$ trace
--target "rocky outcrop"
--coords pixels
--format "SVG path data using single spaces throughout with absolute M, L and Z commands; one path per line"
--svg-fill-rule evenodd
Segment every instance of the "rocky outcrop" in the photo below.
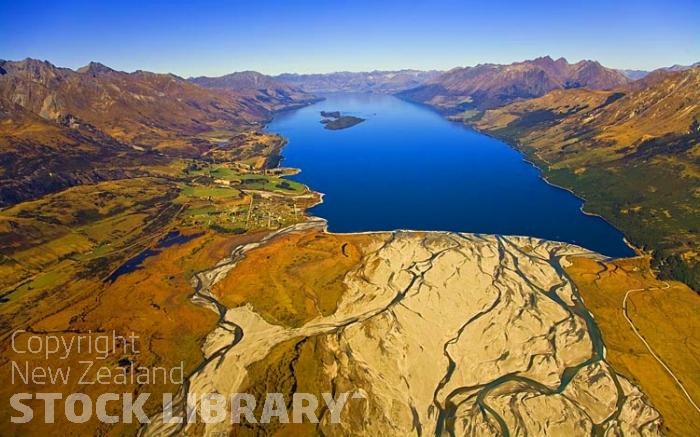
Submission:
M 345 275 L 346 290 L 332 316 L 320 316 L 297 328 L 270 324 L 251 305 L 223 308 L 208 291 L 225 274 L 236 275 L 236 263 L 258 244 L 236 249 L 234 255 L 213 270 L 199 276 L 197 298 L 221 313 L 220 327 L 210 335 L 203 349 L 209 358 L 191 378 L 180 394 L 175 411 L 182 410 L 185 391 L 195 393 L 217 392 L 225 395 L 255 389 L 259 376 L 253 368 L 263 365 L 266 384 L 278 374 L 295 381 L 294 387 L 308 387 L 309 376 L 302 369 L 302 359 L 311 360 L 316 387 L 325 392 L 350 391 L 364 395 L 349 400 L 338 425 L 330 423 L 328 410 L 321 412 L 316 431 L 326 435 L 587 435 L 659 435 L 661 418 L 640 391 L 605 363 L 603 342 L 595 324 L 562 268 L 568 255 L 597 256 L 575 246 L 529 238 L 447 233 L 397 232 L 379 235 L 365 247 L 362 261 Z M 184 431 L 179 424 L 165 424 L 159 416 L 144 430 L 146 435 L 165 435 L 183 431 L 208 434 L 232 431 L 230 421 L 214 424 L 188 424 Z M 294 358 L 281 364 L 279 349 L 291 342 Z M 284 233 L 300 231 L 294 227 L 273 238 L 284 238 Z M 269 432 L 285 424 L 268 424 Z

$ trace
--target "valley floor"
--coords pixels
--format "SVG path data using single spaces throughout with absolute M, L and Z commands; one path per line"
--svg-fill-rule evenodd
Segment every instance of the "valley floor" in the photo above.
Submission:
M 173 368 L 183 363 L 185 375 L 194 370 L 203 359 L 201 345 L 218 320 L 214 314 L 191 303 L 193 274 L 209 268 L 240 244 L 261 239 L 266 233 L 307 219 L 303 211 L 320 198 L 303 185 L 281 178 L 293 169 L 267 169 L 269 156 L 276 156 L 284 141 L 272 134 L 219 132 L 214 134 L 227 140 L 219 147 L 199 159 L 172 158 L 169 162 L 142 166 L 143 177 L 100 182 L 73 187 L 0 210 L 0 339 L 0 373 L 3 381 L 15 381 L 0 387 L 4 400 L 18 392 L 83 392 L 94 398 L 105 392 L 152 393 L 143 411 L 153 415 L 162 408 L 161 393 L 176 391 L 177 385 L 169 382 L 144 385 L 130 383 L 124 386 L 79 384 L 85 360 L 97 362 L 83 379 L 94 382 L 100 365 L 119 372 L 132 366 Z M 101 360 L 90 354 L 69 354 L 65 360 L 48 359 L 40 354 L 19 354 L 11 348 L 14 343 L 22 351 L 32 336 L 59 336 L 68 342 L 79 335 L 95 336 L 113 331 L 120 336 L 136 335 L 135 347 L 140 353 L 124 355 L 115 350 Z M 16 411 L 7 402 L 0 404 L 0 417 L 4 435 L 26 435 L 60 429 L 68 434 L 116 433 L 133 434 L 138 428 L 138 423 L 107 425 L 94 419 L 84 424 L 71 424 L 63 414 L 57 414 L 55 426 L 36 419 L 25 425 L 9 422 Z M 46 385 L 22 382 L 18 369 L 48 368 L 72 369 L 69 381 Z M 29 401 L 37 417 L 44 417 L 44 401 Z M 122 411 L 116 403 L 110 403 L 111 413 Z M 176 230 L 184 237 L 167 240 Z M 27 331 L 16 336 L 13 344 L 10 339 L 17 330 Z
M 295 393 L 349 392 L 363 395 L 351 398 L 339 424 L 330 424 L 328 410 L 316 410 L 321 423 L 285 424 L 274 420 L 268 425 L 245 423 L 178 426 L 164 423 L 157 416 L 145 435 L 159 435 L 182 431 L 200 433 L 326 435 L 392 435 L 437 434 L 448 430 L 460 435 L 588 435 L 592 433 L 653 435 L 661 432 L 661 419 L 642 393 L 605 360 L 602 339 L 564 268 L 571 269 L 568 256 L 597 265 L 601 257 L 576 247 L 529 238 L 426 232 L 327 234 L 323 222 L 310 221 L 265 238 L 264 244 L 254 243 L 241 247 L 211 270 L 200 275 L 198 295 L 222 304 L 219 328 L 212 331 L 204 349 L 208 360 L 190 379 L 189 392 L 251 393 L 259 397 L 272 390 L 290 397 Z M 254 412 L 260 417 L 261 402 Z

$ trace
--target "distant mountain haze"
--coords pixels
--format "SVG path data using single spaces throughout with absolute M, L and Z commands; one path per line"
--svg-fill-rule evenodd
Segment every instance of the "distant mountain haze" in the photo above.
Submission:
M 617 71 L 621 73 L 631 80 L 637 80 L 642 78 L 649 74 L 650 72 L 646 70 L 623 69 L 618 69 Z
M 208 77 L 204 76 L 189 78 L 190 81 L 204 87 L 211 88 L 224 88 L 238 90 L 275 89 L 290 89 L 291 87 L 267 75 L 254 71 L 243 71 L 241 72 L 234 72 L 223 76 L 215 77 Z
M 700 66 L 700 61 L 691 65 L 678 65 L 678 64 L 668 67 L 663 67 L 652 71 L 640 70 L 628 70 L 630 69 L 617 70 L 632 80 L 636 80 L 641 79 L 645 77 L 651 73 L 662 72 L 667 72 L 682 71 L 696 67 Z
M 191 82 L 206 88 L 228 90 L 249 95 L 266 104 L 273 110 L 286 109 L 305 105 L 317 100 L 315 96 L 296 87 L 291 86 L 275 78 L 253 71 L 236 72 L 218 77 L 198 77 L 187 79 Z
M 357 72 L 340 72 L 321 74 L 298 74 L 288 73 L 274 76 L 280 81 L 299 88 L 305 91 L 313 93 L 344 92 L 359 92 L 394 93 L 419 86 L 426 82 L 439 76 L 442 72 L 433 70 L 429 71 L 412 70 L 387 71 Z
M 270 76 L 252 71 L 237 72 L 217 77 L 196 77 L 188 79 L 194 83 L 209 88 L 231 89 L 239 91 L 255 89 L 260 90 L 274 90 L 281 93 L 292 93 L 297 92 L 310 93 L 355 92 L 366 92 L 391 94 L 419 86 L 429 80 L 438 76 L 443 72 L 435 71 L 401 70 L 397 71 L 342 72 L 311 74 L 284 73 L 276 76 Z

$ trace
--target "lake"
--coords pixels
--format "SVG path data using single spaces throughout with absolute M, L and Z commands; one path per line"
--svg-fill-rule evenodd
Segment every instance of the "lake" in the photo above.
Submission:
M 325 100 L 301 109 L 278 114 L 266 129 L 286 137 L 289 143 L 283 150 L 284 166 L 301 168 L 301 173 L 291 178 L 325 194 L 323 203 L 311 209 L 311 214 L 327 219 L 329 230 L 335 232 L 349 232 L 403 229 L 422 230 L 444 230 L 474 233 L 532 236 L 573 243 L 611 257 L 631 256 L 634 252 L 623 242 L 623 234 L 601 218 L 585 214 L 581 211 L 582 201 L 567 191 L 547 184 L 538 169 L 525 161 L 522 154 L 500 141 L 474 131 L 458 123 L 449 121 L 430 109 L 403 101 L 393 96 L 366 94 L 339 94 L 326 96 Z M 365 122 L 344 130 L 326 130 L 320 122 L 322 109 L 365 118 Z

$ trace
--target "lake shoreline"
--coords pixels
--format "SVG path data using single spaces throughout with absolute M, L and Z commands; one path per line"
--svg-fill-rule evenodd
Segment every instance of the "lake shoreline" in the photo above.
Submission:
M 523 149 L 518 141 L 510 138 L 502 137 L 496 135 L 488 131 L 477 128 L 475 125 L 465 121 L 454 120 L 449 118 L 450 113 L 425 103 L 411 101 L 403 99 L 399 93 L 396 97 L 408 103 L 416 105 L 427 109 L 439 115 L 444 118 L 449 122 L 454 123 L 459 126 L 501 142 L 520 154 L 524 162 L 530 165 L 537 170 L 540 178 L 547 184 L 555 188 L 563 190 L 567 192 L 581 201 L 580 212 L 588 216 L 599 218 L 623 234 L 623 241 L 628 247 L 634 251 L 635 255 L 630 257 L 610 257 L 614 259 L 633 258 L 639 256 L 649 256 L 650 254 L 645 251 L 640 247 L 635 246 L 627 237 L 624 232 L 604 216 L 594 212 L 586 211 L 585 208 L 588 202 L 585 198 L 569 188 L 552 182 L 546 174 L 548 170 L 537 165 L 528 155 L 525 149 Z M 536 158 L 538 156 L 533 153 Z M 542 159 L 546 163 L 547 161 Z
M 529 158 L 525 150 L 521 148 L 518 141 L 505 138 L 499 137 L 487 131 L 482 130 L 471 124 L 462 123 L 461 124 L 474 131 L 499 141 L 505 144 L 522 155 L 523 161 L 527 163 L 537 170 L 542 180 L 547 184 L 553 187 L 566 191 L 576 198 L 580 199 L 582 203 L 579 209 L 584 214 L 593 217 L 598 217 L 623 234 L 623 240 L 627 246 L 631 248 L 636 254 L 631 257 L 619 257 L 616 259 L 633 258 L 640 256 L 648 256 L 649 254 L 629 241 L 623 230 L 620 229 L 605 217 L 597 213 L 586 211 L 585 208 L 587 201 L 584 197 L 575 192 L 571 189 L 557 184 L 551 181 L 546 174 L 547 170 L 542 168 Z M 537 156 L 534 152 L 533 156 Z M 546 163 L 547 161 L 542 159 Z
M 499 138 L 477 130 L 468 125 L 452 123 L 432 108 L 422 105 L 417 105 L 397 99 L 392 96 L 362 96 L 344 94 L 340 96 L 329 96 L 324 99 L 328 104 L 312 105 L 293 114 L 288 112 L 283 117 L 281 125 L 278 119 L 274 119 L 263 127 L 266 132 L 273 133 L 284 138 L 284 142 L 279 152 L 281 156 L 278 165 L 299 168 L 302 179 L 296 178 L 292 179 L 302 184 L 309 190 L 319 194 L 319 201 L 308 209 L 324 205 L 323 211 L 312 212 L 316 216 L 326 218 L 336 233 L 352 233 L 368 231 L 390 231 L 396 229 L 404 229 L 422 231 L 441 231 L 475 233 L 486 235 L 525 236 L 573 244 L 590 249 L 611 258 L 624 258 L 638 255 L 640 252 L 630 244 L 625 235 L 602 216 L 585 210 L 586 200 L 571 190 L 553 183 L 545 176 L 545 171 L 528 158 L 519 148 Z M 454 195 L 447 196 L 443 199 L 434 199 L 431 204 L 425 205 L 422 209 L 433 207 L 443 211 L 437 218 L 432 218 L 421 224 L 423 215 L 413 216 L 402 225 L 399 211 L 407 211 L 402 203 L 407 197 L 423 194 L 406 194 L 401 185 L 394 187 L 390 185 L 374 193 L 369 203 L 347 201 L 348 184 L 341 194 L 331 189 L 334 194 L 334 204 L 329 207 L 325 197 L 329 188 L 333 188 L 334 184 L 320 189 L 314 181 L 318 183 L 319 167 L 336 165 L 335 161 L 328 161 L 326 155 L 344 147 L 343 153 L 348 153 L 347 142 L 363 141 L 370 131 L 379 132 L 386 131 L 387 118 L 395 129 L 399 117 L 392 110 L 397 106 L 400 115 L 404 107 L 399 103 L 390 103 L 388 108 L 383 106 L 377 107 L 376 101 L 383 102 L 385 97 L 405 104 L 410 107 L 420 109 L 422 113 L 438 114 L 439 122 L 432 116 L 417 118 L 418 129 L 424 129 L 427 136 L 433 133 L 432 129 L 439 129 L 440 123 L 447 122 L 461 130 L 466 127 L 465 131 L 498 141 L 501 146 L 492 149 L 489 144 L 475 138 L 476 143 L 470 143 L 469 137 L 465 139 L 453 130 L 449 137 L 440 143 L 441 137 L 437 137 L 438 144 L 447 144 L 451 154 L 458 154 L 457 159 L 465 159 L 463 155 L 472 153 L 469 147 L 464 147 L 463 141 L 467 141 L 466 146 L 476 146 L 479 154 L 487 154 L 474 156 L 481 160 L 493 153 L 496 160 L 504 159 L 504 168 L 499 168 L 500 161 L 484 165 L 489 171 L 507 175 L 511 174 L 511 170 L 517 170 L 516 176 L 506 176 L 505 184 L 513 183 L 517 191 L 505 198 L 491 197 L 503 191 L 504 187 L 502 183 L 498 183 L 490 188 L 491 192 L 475 190 L 474 177 L 470 178 L 468 169 L 464 172 L 466 179 L 457 181 L 460 185 Z M 363 127 L 360 134 L 354 134 L 354 129 L 349 131 L 351 136 L 327 137 L 319 137 L 318 133 L 322 128 L 316 128 L 317 124 L 318 111 L 328 108 L 336 109 L 349 99 L 349 103 L 344 106 L 348 112 L 360 114 L 364 113 L 381 114 L 381 117 L 374 117 L 370 128 Z M 358 185 L 354 196 L 371 188 L 375 182 L 371 178 L 377 174 L 362 173 L 362 168 L 345 163 L 343 169 L 346 173 L 335 175 L 324 169 L 323 177 L 335 178 L 337 187 L 342 177 L 351 187 L 357 183 L 351 174 L 366 174 L 364 181 Z M 455 203 L 465 189 L 476 193 L 477 198 L 485 197 L 490 206 L 477 219 L 470 219 L 468 215 L 460 214 L 456 208 L 468 207 L 467 200 Z M 372 223 L 373 218 L 357 209 L 370 206 L 377 202 L 382 196 L 389 196 L 392 212 L 388 210 L 389 219 L 382 215 L 381 211 L 368 210 L 370 214 L 374 211 L 382 217 L 378 222 Z M 421 193 L 427 190 L 431 187 L 420 182 L 421 172 L 438 175 L 442 173 L 430 173 L 430 167 L 424 168 L 410 167 L 413 174 L 408 176 L 415 183 L 419 184 Z M 538 204 L 555 202 L 552 207 L 561 206 L 560 218 L 555 227 L 549 228 L 547 224 L 558 219 L 549 217 L 548 209 L 540 209 Z M 364 156 L 370 161 L 379 162 L 376 156 L 366 156 L 362 150 L 372 148 L 374 139 L 355 150 L 351 148 L 352 161 Z M 532 216 L 523 200 L 531 194 L 535 196 L 536 215 Z M 393 148 L 392 152 L 400 145 L 404 144 L 400 138 L 387 138 Z M 417 143 L 408 143 L 408 153 L 416 154 L 415 150 L 423 139 L 419 139 Z M 556 193 L 538 188 L 535 179 L 544 185 L 566 195 Z M 599 220 L 600 224 L 573 217 L 573 207 L 580 217 Z M 340 222 L 334 221 L 334 215 L 342 214 L 345 208 L 351 215 L 345 215 Z M 300 158 L 313 164 L 308 175 L 306 165 L 301 165 Z M 297 147 L 290 162 L 289 148 L 291 143 Z M 435 153 L 433 160 L 445 159 L 438 149 Z M 314 115 L 313 127 L 308 126 L 309 113 Z M 492 226 L 489 221 L 489 214 L 494 214 L 495 221 Z M 516 203 L 510 204 L 507 200 L 513 196 L 517 197 Z M 494 199 L 505 202 L 504 207 L 498 207 Z M 525 221 L 510 220 L 522 214 Z M 526 166 L 530 169 L 523 173 L 522 166 Z M 525 178 L 524 185 L 518 182 L 520 178 Z M 288 134 L 289 129 L 294 129 L 291 138 Z M 497 176 L 492 176 L 486 180 L 497 180 Z M 307 112 L 302 117 L 298 116 L 299 112 Z M 425 148 L 421 147 L 421 154 L 425 154 Z M 410 117 L 405 121 L 410 124 L 412 120 Z M 499 209 L 503 209 L 504 213 L 498 213 Z M 516 195 L 518 188 L 522 193 Z M 566 196 L 571 196 L 568 200 L 564 200 Z M 364 100 L 371 102 L 368 106 Z M 409 166 L 415 163 L 408 161 Z M 412 197 L 414 202 L 419 198 Z M 390 136 L 394 136 L 390 129 Z M 543 216 L 541 221 L 538 216 Z M 416 111 L 409 108 L 408 111 Z

